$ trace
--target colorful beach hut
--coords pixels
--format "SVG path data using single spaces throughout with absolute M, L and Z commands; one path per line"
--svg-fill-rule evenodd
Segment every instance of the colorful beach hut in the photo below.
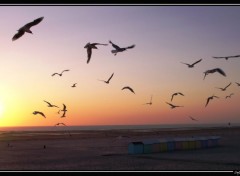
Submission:
M 128 153 L 131 154 L 142 154 L 144 150 L 144 145 L 141 141 L 137 141 L 135 142 L 130 142 L 128 145 Z

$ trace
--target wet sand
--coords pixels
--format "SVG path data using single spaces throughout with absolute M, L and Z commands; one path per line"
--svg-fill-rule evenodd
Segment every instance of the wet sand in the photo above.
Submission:
M 53 131 L 37 132 L 23 131 L 1 132 L 0 137 L 0 170 L 3 171 L 227 171 L 240 170 L 240 142 L 239 138 L 240 134 L 240 127 L 229 127 L 223 128 L 217 127 L 215 128 L 209 128 L 186 130 L 164 130 L 160 129 L 140 130 L 114 130 L 92 131 L 71 131 L 71 136 L 67 133 L 63 131 Z M 132 155 L 128 154 L 128 142 L 139 141 L 146 139 L 155 139 L 171 137 L 191 137 L 194 136 L 221 136 L 219 147 L 212 148 L 192 150 L 165 152 L 157 153 Z

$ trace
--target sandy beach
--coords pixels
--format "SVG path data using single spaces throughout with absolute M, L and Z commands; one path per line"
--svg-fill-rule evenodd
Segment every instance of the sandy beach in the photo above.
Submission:
M 160 129 L 140 130 L 117 130 L 85 131 L 71 131 L 70 134 L 63 131 L 21 131 L 1 132 L 0 145 L 0 170 L 3 171 L 190 171 L 227 171 L 240 170 L 240 142 L 239 138 L 240 134 L 240 127 L 216 127 L 214 128 L 193 129 L 185 130 L 164 130 Z M 172 137 L 213 136 L 221 136 L 220 142 L 218 147 L 203 149 L 166 152 L 146 154 L 138 154 L 132 155 L 128 154 L 128 142 L 139 141 L 146 139 L 152 139 Z

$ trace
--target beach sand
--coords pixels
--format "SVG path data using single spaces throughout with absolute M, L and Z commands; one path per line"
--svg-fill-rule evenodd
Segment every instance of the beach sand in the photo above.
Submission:
M 240 134 L 240 127 L 228 127 L 224 128 L 217 127 L 213 128 L 209 128 L 186 130 L 165 130 L 161 129 L 139 130 L 112 130 L 90 131 L 71 131 L 71 136 L 63 131 L 21 131 L 2 132 L 0 135 L 0 170 L 3 171 L 227 171 L 240 170 L 240 142 L 239 138 Z M 155 139 L 171 137 L 191 137 L 193 136 L 221 136 L 220 143 L 218 147 L 203 149 L 155 153 L 147 154 L 128 154 L 128 146 L 129 142 L 137 141 L 141 141 L 145 139 Z

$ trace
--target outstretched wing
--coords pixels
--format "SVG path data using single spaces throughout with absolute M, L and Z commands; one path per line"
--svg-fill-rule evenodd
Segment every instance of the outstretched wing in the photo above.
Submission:
M 199 60 L 192 64 L 193 65 L 194 65 L 202 61 L 202 59 Z
M 52 104 L 44 100 L 44 102 L 45 102 L 50 106 L 52 106 Z
M 205 107 L 207 106 L 211 98 L 209 97 L 207 100 Z
M 180 63 L 190 66 L 190 64 L 182 62 Z
M 92 51 L 91 47 L 88 47 L 87 50 L 87 56 L 88 60 L 87 58 L 87 65 L 89 63 L 91 58 L 92 52 Z
M 117 50 L 122 49 L 120 47 L 113 43 L 109 40 L 109 43 L 112 44 L 113 47 Z
M 95 43 L 91 43 L 91 45 L 102 45 L 107 46 L 108 44 Z
M 112 74 L 108 80 L 107 82 L 109 82 L 112 78 L 114 74 L 113 72 Z
M 18 33 L 17 33 L 13 36 L 12 41 L 14 41 L 21 37 L 23 34 L 24 36 L 25 31 L 23 30 L 19 30 Z
M 184 96 L 184 94 L 180 92 L 177 93 L 181 95 Z
M 125 49 L 130 49 L 135 47 L 135 45 L 130 45 L 132 46 L 125 47 Z
M 216 71 L 221 74 L 221 75 L 226 76 L 225 72 L 221 69 L 220 68 L 216 68 L 215 71 Z
M 127 89 L 128 89 L 133 93 L 135 94 L 134 90 L 130 87 L 128 86 L 124 87 L 123 86 L 122 90 Z
M 53 73 L 52 76 L 56 75 L 56 74 L 60 75 L 57 73 Z
M 38 18 L 31 22 L 26 24 L 25 27 L 31 28 L 33 26 L 38 24 L 42 21 L 44 17 L 39 17 L 41 18 Z
M 223 89 L 225 89 L 231 85 L 232 83 L 231 82 Z
M 63 72 L 70 71 L 69 69 L 65 70 L 64 69 L 61 73 L 62 75 Z
M 66 106 L 67 105 L 63 104 L 63 110 L 61 111 L 66 111 Z

